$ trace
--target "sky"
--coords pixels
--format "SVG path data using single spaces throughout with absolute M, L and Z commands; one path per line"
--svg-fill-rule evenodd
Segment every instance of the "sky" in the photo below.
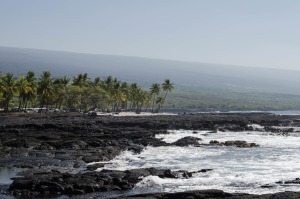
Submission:
M 122 55 L 164 59 L 249 66 L 281 68 L 300 69 L 300 0 L 146 0 L 25 0 L 0 0 L 0 46 L 31 48 L 100 54 Z

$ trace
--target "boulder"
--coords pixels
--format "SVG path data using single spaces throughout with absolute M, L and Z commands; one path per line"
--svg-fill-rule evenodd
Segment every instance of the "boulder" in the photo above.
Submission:
M 199 141 L 203 140 L 200 138 L 189 136 L 186 137 L 182 138 L 178 140 L 177 141 L 172 143 L 172 145 L 181 146 L 200 146 Z
M 178 178 L 184 176 L 188 171 L 179 171 L 163 170 L 152 168 L 146 168 L 144 169 L 136 169 L 124 171 L 108 170 L 103 170 L 100 172 L 91 172 L 71 174 L 72 173 L 62 173 L 55 170 L 44 172 L 24 173 L 24 177 L 15 178 L 13 183 L 9 186 L 8 192 L 14 195 L 30 196 L 35 195 L 59 194 L 79 194 L 103 191 L 126 190 L 131 189 L 145 177 L 152 175 L 153 176 L 158 176 L 161 178 Z M 191 176 L 185 176 L 186 179 Z
M 228 141 L 222 142 L 214 140 L 213 140 L 208 144 L 212 145 L 223 146 L 233 146 L 242 148 L 253 147 L 259 147 L 259 145 L 255 143 L 248 143 L 245 141 L 236 140 L 234 141 Z
M 275 182 L 278 184 L 284 185 L 285 184 L 300 184 L 300 178 L 295 178 L 294 180 L 282 181 Z

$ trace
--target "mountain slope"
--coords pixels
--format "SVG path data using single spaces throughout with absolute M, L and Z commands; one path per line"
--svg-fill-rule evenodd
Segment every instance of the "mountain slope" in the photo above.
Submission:
M 60 76 L 65 75 L 70 76 L 74 76 L 79 73 L 88 73 L 90 77 L 112 75 L 124 80 L 144 83 L 161 82 L 167 78 L 176 84 L 197 86 L 203 88 L 214 88 L 221 89 L 242 90 L 261 91 L 273 93 L 300 94 L 298 87 L 300 83 L 300 71 L 285 70 L 261 68 L 236 66 L 213 64 L 176 61 L 121 56 L 107 55 L 86 54 L 56 51 L 4 47 L 0 47 L 0 71 L 4 73 L 11 72 L 17 75 L 24 74 L 29 70 L 39 73 L 43 71 L 51 71 L 54 76 Z

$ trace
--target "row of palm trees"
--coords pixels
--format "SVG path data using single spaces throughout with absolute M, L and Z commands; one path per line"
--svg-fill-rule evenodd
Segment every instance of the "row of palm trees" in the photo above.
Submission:
M 0 105 L 5 111 L 9 111 L 13 107 L 18 106 L 18 110 L 22 110 L 31 107 L 47 108 L 46 109 L 52 108 L 63 109 L 61 108 L 77 109 L 81 111 L 86 111 L 96 109 L 115 111 L 132 111 L 141 112 L 143 108 L 146 111 L 158 112 L 163 105 L 169 92 L 171 92 L 174 88 L 174 84 L 167 79 L 161 84 L 154 83 L 148 91 L 142 88 L 135 83 L 130 84 L 126 82 L 122 82 L 111 76 L 104 78 L 97 77 L 93 80 L 90 79 L 87 74 L 79 74 L 71 79 L 71 78 L 65 76 L 61 78 L 53 78 L 48 70 L 43 72 L 38 79 L 33 71 L 29 71 L 25 76 L 15 77 L 12 73 L 0 74 Z

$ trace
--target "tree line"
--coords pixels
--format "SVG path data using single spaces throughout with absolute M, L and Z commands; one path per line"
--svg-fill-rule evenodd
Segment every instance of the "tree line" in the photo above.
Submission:
M 55 108 L 60 109 L 64 108 L 73 109 L 86 112 L 86 111 L 98 109 L 103 110 L 107 110 L 117 112 L 122 110 L 139 112 L 143 111 L 159 112 L 160 108 L 164 105 L 167 95 L 174 89 L 174 85 L 168 78 L 161 84 L 157 83 L 153 83 L 150 89 L 146 90 L 142 88 L 136 83 L 129 83 L 120 81 L 111 76 L 104 78 L 97 77 L 93 80 L 88 77 L 87 73 L 79 74 L 71 79 L 65 76 L 61 78 L 53 78 L 48 70 L 44 72 L 37 78 L 34 72 L 30 71 L 24 76 L 15 77 L 12 73 L 0 74 L 0 105 L 6 112 L 17 106 L 18 111 L 33 107 L 44 109 Z

